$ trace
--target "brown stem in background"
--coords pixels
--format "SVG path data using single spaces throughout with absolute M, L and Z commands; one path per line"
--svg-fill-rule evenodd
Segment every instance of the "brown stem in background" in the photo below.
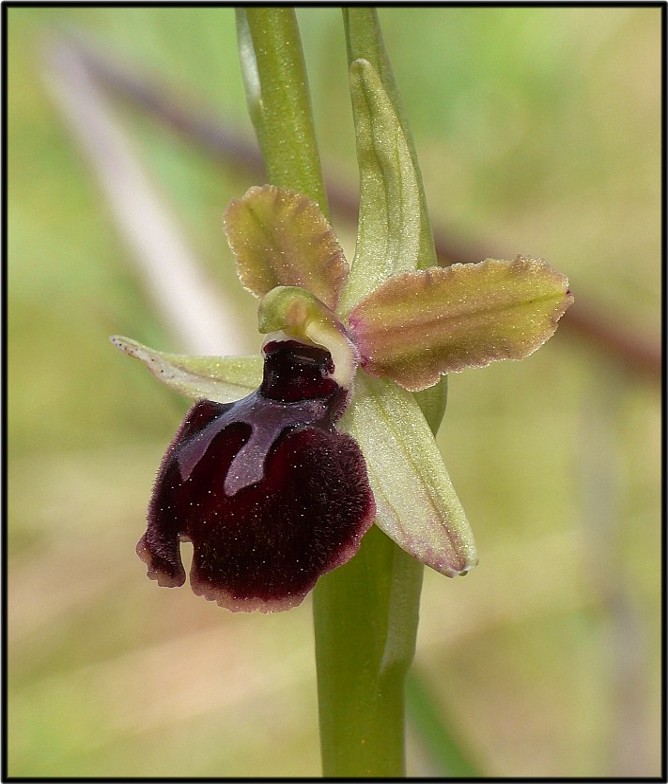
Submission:
M 119 232 L 129 251 L 128 257 L 165 324 L 185 349 L 192 353 L 219 354 L 225 346 L 230 353 L 244 354 L 252 348 L 230 314 L 234 311 L 234 303 L 224 289 L 215 285 L 194 253 L 161 191 L 151 179 L 133 148 L 131 140 L 111 109 L 108 98 L 83 59 L 81 50 L 58 40 L 45 51 L 45 82 L 79 144 L 85 159 L 92 169 Z
M 93 77 L 156 118 L 192 144 L 230 166 L 260 178 L 264 177 L 264 166 L 259 149 L 246 135 L 236 130 L 209 111 L 177 100 L 173 90 L 124 67 L 113 58 L 82 42 L 80 38 L 69 38 L 69 44 L 76 49 Z M 661 344 L 655 338 L 630 331 L 602 314 L 600 308 L 585 301 L 580 294 L 561 327 L 586 340 L 599 350 L 634 374 L 644 376 L 655 382 L 659 382 L 662 366 Z M 496 255 L 482 244 L 474 246 L 455 242 L 436 226 L 433 231 L 440 264 L 477 261 Z M 358 203 L 355 192 L 327 173 L 327 192 L 332 211 L 352 221 L 357 221 Z

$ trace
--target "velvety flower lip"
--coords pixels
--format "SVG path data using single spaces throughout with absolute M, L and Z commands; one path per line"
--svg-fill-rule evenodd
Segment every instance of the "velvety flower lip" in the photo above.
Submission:
M 261 388 L 222 411 L 178 451 L 177 460 L 182 481 L 188 481 L 199 460 L 203 458 L 215 437 L 233 423 L 247 424 L 251 433 L 231 462 L 224 480 L 224 492 L 231 496 L 243 488 L 262 480 L 264 473 L 264 462 L 271 447 L 285 428 L 309 424 L 327 428 L 341 415 L 348 394 L 322 373 L 333 366 L 327 352 L 293 341 L 272 341 L 265 346 L 265 373 Z
M 260 388 L 238 402 L 225 404 L 202 400 L 192 407 L 164 457 L 150 503 L 147 530 L 137 546 L 138 555 L 148 564 L 148 575 L 163 586 L 176 587 L 186 581 L 178 546 L 181 540 L 191 540 L 194 550 L 190 580 L 194 592 L 232 610 L 276 611 L 299 605 L 321 575 L 353 557 L 376 512 L 362 453 L 353 438 L 336 430 L 335 424 L 345 408 L 350 392 L 332 381 L 333 364 L 328 351 L 289 340 L 266 343 L 264 378 Z

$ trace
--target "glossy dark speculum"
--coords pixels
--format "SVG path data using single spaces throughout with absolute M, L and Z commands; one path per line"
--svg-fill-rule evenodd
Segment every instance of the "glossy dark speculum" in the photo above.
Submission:
M 186 580 L 179 549 L 180 540 L 191 540 L 194 549 L 191 582 L 194 592 L 233 610 L 280 610 L 299 604 L 322 574 L 346 562 L 357 551 L 362 537 L 373 521 L 375 509 L 363 455 L 353 438 L 336 430 L 335 423 L 345 410 L 349 394 L 330 377 L 334 367 L 328 351 L 289 340 L 269 342 L 265 347 L 264 379 L 258 391 L 230 405 L 199 400 L 190 410 L 163 459 L 150 503 L 147 530 L 136 550 L 149 567 L 148 575 L 167 587 L 182 585 Z

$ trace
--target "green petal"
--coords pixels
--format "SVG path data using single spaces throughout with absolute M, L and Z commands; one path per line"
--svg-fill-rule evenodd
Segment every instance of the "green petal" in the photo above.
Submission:
M 476 264 L 460 264 L 394 276 L 360 303 L 350 314 L 350 330 L 360 349 L 364 369 L 375 375 L 391 379 L 410 391 L 421 390 L 437 382 L 442 373 L 486 365 L 495 360 L 524 358 L 541 346 L 555 332 L 558 321 L 573 301 L 566 277 L 553 269 L 542 259 L 517 256 L 513 262 L 489 259 Z
M 404 550 L 423 563 L 448 576 L 467 573 L 478 561 L 472 532 L 460 502 L 453 488 L 432 434 L 412 395 L 389 382 L 374 379 L 358 371 L 353 401 L 342 421 L 342 426 L 357 440 L 365 455 L 369 477 L 377 508 L 377 525 Z
M 356 251 L 349 278 L 338 311 L 344 315 L 362 298 L 370 293 L 389 276 L 398 272 L 417 269 L 420 258 L 421 220 L 419 179 L 413 164 L 409 146 L 398 117 L 378 75 L 368 61 L 359 58 L 351 64 L 350 75 L 358 160 L 360 171 L 360 208 Z
M 263 363 L 261 356 L 247 356 L 225 357 L 176 355 L 153 350 L 129 338 L 114 336 L 110 338 L 113 344 L 127 354 L 142 360 L 158 380 L 183 395 L 194 400 L 205 399 L 222 403 L 232 402 L 241 399 L 257 388 L 261 384 Z
M 251 187 L 241 199 L 232 201 L 224 214 L 224 225 L 230 247 L 236 258 L 238 274 L 243 285 L 259 298 L 278 285 L 299 286 L 309 291 L 331 308 L 335 308 L 349 269 L 342 250 L 331 227 L 315 202 L 297 192 L 271 185 Z

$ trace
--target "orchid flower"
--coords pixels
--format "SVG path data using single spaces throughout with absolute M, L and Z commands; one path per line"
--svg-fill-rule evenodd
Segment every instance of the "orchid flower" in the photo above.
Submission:
M 231 610 L 281 611 L 300 604 L 321 575 L 352 559 L 373 522 L 414 558 L 449 577 L 466 574 L 478 561 L 472 532 L 426 421 L 412 393 L 434 386 L 445 373 L 528 356 L 554 333 L 558 321 L 572 301 L 566 278 L 541 259 L 519 256 L 511 261 L 487 259 L 479 263 L 417 269 L 416 254 L 397 259 L 391 248 L 349 265 L 332 228 L 316 203 L 294 190 L 267 185 L 253 188 L 227 208 L 223 222 L 240 281 L 258 300 L 258 329 L 265 337 L 261 356 L 195 357 L 157 352 L 127 338 L 111 338 L 121 350 L 144 361 L 156 378 L 195 401 L 163 458 L 149 506 L 147 529 L 136 550 L 160 586 L 176 587 L 186 582 L 178 542 L 190 539 L 194 552 L 190 578 L 193 591 Z

